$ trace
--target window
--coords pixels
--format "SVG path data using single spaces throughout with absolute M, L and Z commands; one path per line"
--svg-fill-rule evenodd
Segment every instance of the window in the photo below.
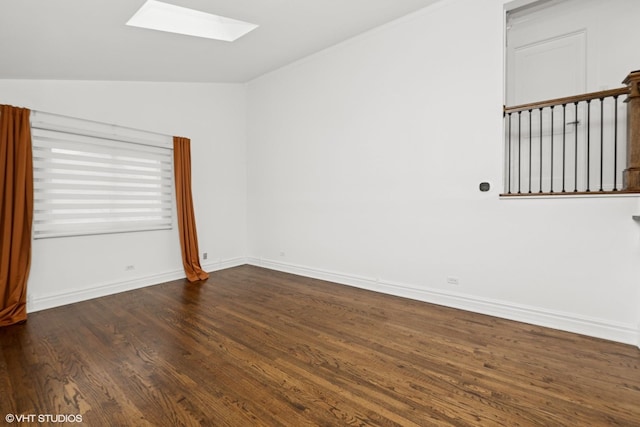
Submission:
M 34 238 L 170 229 L 173 222 L 173 195 L 171 138 L 115 126 L 35 112 L 32 122 L 34 177 Z

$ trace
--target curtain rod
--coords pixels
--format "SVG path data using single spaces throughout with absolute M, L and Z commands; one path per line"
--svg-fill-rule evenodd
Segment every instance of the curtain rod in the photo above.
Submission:
M 169 138 L 173 138 L 173 135 L 170 135 L 158 132 L 141 129 L 112 123 L 103 122 L 96 120 L 82 118 L 65 115 L 57 113 L 53 113 L 32 109 L 29 111 L 35 112 L 37 116 L 38 113 L 68 119 L 76 120 L 80 120 L 97 124 L 111 126 L 134 131 L 147 133 Z

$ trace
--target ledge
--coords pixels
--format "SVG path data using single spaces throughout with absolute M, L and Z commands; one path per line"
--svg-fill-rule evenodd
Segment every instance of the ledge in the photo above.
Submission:
M 578 198 L 613 197 L 640 197 L 640 190 L 628 191 L 630 190 L 619 190 L 617 191 L 603 191 L 581 192 L 539 192 L 503 193 L 498 196 L 505 199 L 540 198 Z

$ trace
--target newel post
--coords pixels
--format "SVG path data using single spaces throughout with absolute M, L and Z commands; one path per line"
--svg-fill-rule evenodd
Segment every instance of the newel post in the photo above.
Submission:
M 623 82 L 629 87 L 630 91 L 626 100 L 628 117 L 627 122 L 627 166 L 623 174 L 624 184 L 624 190 L 631 191 L 640 191 L 640 69 L 630 73 Z

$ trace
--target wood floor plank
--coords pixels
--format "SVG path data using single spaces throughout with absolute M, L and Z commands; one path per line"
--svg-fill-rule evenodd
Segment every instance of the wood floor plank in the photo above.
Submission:
M 181 280 L 30 314 L 28 323 L 0 329 L 0 414 L 82 414 L 84 425 L 161 426 L 561 426 L 640 426 L 640 351 L 635 347 L 371 292 L 250 266 L 243 266 L 213 273 L 205 284 L 191 284 Z

